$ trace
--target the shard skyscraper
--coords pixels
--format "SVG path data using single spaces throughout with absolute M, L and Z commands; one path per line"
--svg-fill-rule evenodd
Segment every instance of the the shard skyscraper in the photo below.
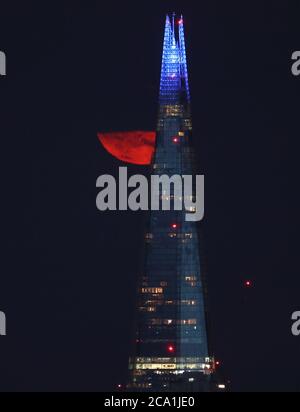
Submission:
M 145 247 L 144 266 L 139 278 L 138 299 L 136 322 L 135 351 L 129 362 L 130 374 L 129 388 L 133 390 L 150 391 L 210 391 L 215 371 L 215 363 L 208 344 L 206 295 L 199 239 L 199 223 L 185 220 L 186 211 L 175 210 L 173 206 L 170 210 L 158 210 L 149 212 L 149 220 L 145 236 Z M 189 86 L 184 33 L 184 24 L 182 16 L 178 20 L 174 15 L 166 18 L 163 46 L 156 145 L 151 171 L 151 175 L 195 175 Z M 159 196 L 161 200 L 174 200 L 174 186 L 169 193 L 160 188 Z

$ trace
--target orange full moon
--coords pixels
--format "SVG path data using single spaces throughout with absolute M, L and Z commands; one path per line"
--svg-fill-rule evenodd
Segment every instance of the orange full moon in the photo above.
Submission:
M 155 148 L 156 132 L 150 131 L 131 131 L 129 132 L 120 132 L 98 133 L 97 135 L 100 142 L 107 151 L 119 160 L 129 163 L 143 165 L 150 165 Z

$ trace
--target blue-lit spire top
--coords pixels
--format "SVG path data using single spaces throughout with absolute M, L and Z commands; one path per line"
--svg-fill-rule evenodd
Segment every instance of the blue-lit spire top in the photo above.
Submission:
M 187 98 L 189 102 L 190 100 L 190 94 L 189 90 L 188 73 L 187 67 L 186 50 L 185 45 L 184 26 L 183 17 L 181 14 L 181 17 L 178 23 L 179 27 L 179 45 L 181 56 L 180 54 L 181 64 L 182 76 L 184 80 L 186 93 L 187 93 Z
M 190 101 L 189 87 L 188 82 L 188 75 L 186 57 L 184 34 L 184 30 L 183 17 L 181 16 L 179 20 L 175 23 L 175 12 L 172 16 L 172 24 L 169 15 L 166 16 L 162 61 L 160 88 L 160 104 L 177 104 Z
M 173 13 L 172 18 L 172 46 L 176 45 L 175 36 L 175 13 Z

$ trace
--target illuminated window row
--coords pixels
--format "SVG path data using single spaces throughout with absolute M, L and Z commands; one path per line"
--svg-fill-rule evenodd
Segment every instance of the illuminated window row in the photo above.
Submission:
M 160 300 L 156 301 L 150 300 L 146 301 L 145 304 L 153 305 L 157 304 L 161 305 L 165 304 L 166 305 L 196 305 L 197 301 L 193 299 L 185 299 L 181 300 L 165 300 L 167 301 Z
M 146 288 L 141 288 L 141 292 L 144 293 L 161 294 L 163 293 L 163 288 L 159 287 L 144 287 Z
M 161 299 L 157 299 L 153 300 L 147 300 L 143 303 L 146 305 L 152 306 L 155 305 L 161 305 L 163 304 L 163 300 Z
M 148 312 L 154 312 L 156 311 L 156 307 L 149 307 L 151 306 L 145 307 L 146 306 L 143 306 L 139 307 L 140 312 L 141 311 Z
M 145 383 L 134 383 L 134 387 L 137 388 L 143 389 L 150 388 L 152 387 L 152 383 L 147 383 L 147 382 Z
M 185 276 L 185 280 L 188 282 L 197 281 L 197 277 L 193 275 L 189 275 L 191 276 Z
M 135 363 L 133 362 L 152 363 L 204 363 L 208 363 L 213 364 L 214 362 L 214 358 L 212 357 L 201 357 L 197 356 L 179 357 L 159 357 L 155 356 L 151 357 L 146 357 L 138 356 L 136 357 L 137 358 L 133 357 L 130 358 L 130 362 Z
M 192 233 L 176 233 L 172 232 L 167 235 L 171 238 L 177 237 L 179 239 L 191 239 L 193 237 Z
M 183 300 L 178 302 L 179 304 L 190 305 L 195 305 L 196 303 L 196 301 L 194 300 Z
M 178 200 L 182 201 L 183 199 L 195 202 L 195 196 L 176 196 L 173 194 L 167 194 L 166 190 L 163 190 L 162 194 L 159 195 L 159 199 L 162 200 Z M 158 165 L 153 165 L 156 166 Z
M 150 325 L 192 325 L 196 325 L 197 323 L 197 319 L 167 319 L 153 318 L 148 321 Z
M 178 105 L 174 104 L 176 105 L 165 105 L 163 108 L 163 113 L 167 116 L 178 116 L 183 115 L 184 112 L 183 109 L 182 105 Z M 170 84 L 172 84 L 171 82 Z
M 208 370 L 212 369 L 212 365 L 211 364 L 203 363 L 136 363 L 135 365 L 135 369 L 140 370 L 138 369 L 146 370 L 144 369 L 151 370 L 173 370 L 177 369 L 182 370 Z

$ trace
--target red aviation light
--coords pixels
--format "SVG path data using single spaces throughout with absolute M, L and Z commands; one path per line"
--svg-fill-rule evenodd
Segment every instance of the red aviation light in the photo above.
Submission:
M 174 353 L 175 349 L 173 345 L 171 344 L 169 345 L 168 345 L 167 349 L 169 353 Z
M 178 137 L 173 137 L 172 141 L 173 139 L 173 143 L 178 143 L 179 141 Z
M 249 288 L 253 285 L 252 284 L 251 280 L 247 280 L 244 282 L 244 286 L 247 288 Z

